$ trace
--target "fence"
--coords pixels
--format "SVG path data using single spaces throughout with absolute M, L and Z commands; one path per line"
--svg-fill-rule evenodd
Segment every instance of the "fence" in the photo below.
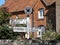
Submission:
M 47 41 L 35 40 L 26 40 L 22 41 L 24 40 L 20 41 L 16 40 L 15 41 L 9 40 L 0 40 L 0 45 L 60 45 L 60 41 L 56 42 L 57 41 Z
M 0 40 L 0 45 L 13 45 L 12 40 Z

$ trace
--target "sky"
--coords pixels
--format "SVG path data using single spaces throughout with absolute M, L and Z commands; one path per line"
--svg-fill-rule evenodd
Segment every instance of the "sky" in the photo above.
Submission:
M 5 0 L 0 0 L 0 7 L 3 3 L 4 5 Z

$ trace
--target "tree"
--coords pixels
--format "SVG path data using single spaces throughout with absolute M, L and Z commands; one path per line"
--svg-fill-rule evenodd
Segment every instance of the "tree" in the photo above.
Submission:
M 0 11 L 0 25 L 5 24 L 7 24 L 9 19 L 10 14 L 8 12 L 6 9 L 7 8 L 1 8 Z
M 16 39 L 18 35 L 18 33 L 14 33 L 12 29 L 11 29 L 7 26 L 0 26 L 0 39 Z
M 12 29 L 8 28 L 10 27 L 6 25 L 9 25 L 9 19 L 10 15 L 6 9 L 7 8 L 1 8 L 0 11 L 0 39 L 16 39 L 19 33 L 14 33 Z

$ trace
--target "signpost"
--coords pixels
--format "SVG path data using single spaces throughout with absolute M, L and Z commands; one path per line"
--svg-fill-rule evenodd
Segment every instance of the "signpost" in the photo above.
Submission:
M 39 29 L 34 27 L 30 29 L 30 32 L 37 32 L 38 30 Z
M 22 19 L 12 19 L 10 20 L 10 24 L 26 24 L 27 22 L 26 23 L 26 18 Z
M 24 9 L 25 14 L 28 15 L 32 13 L 32 7 L 28 6 Z
M 28 6 L 24 9 L 24 11 L 26 15 L 30 15 L 32 12 L 32 7 Z M 30 28 L 29 24 L 30 26 L 30 20 L 28 16 L 27 18 L 27 39 L 29 39 L 29 33 L 30 29 L 29 31 Z
M 27 32 L 27 27 L 13 27 L 13 31 L 16 32 Z
M 39 29 L 32 26 L 32 27 L 31 29 L 30 23 L 30 19 L 31 18 L 27 17 L 24 19 L 19 19 L 13 20 L 15 19 L 11 20 L 10 19 L 10 24 L 26 24 L 28 26 L 26 27 L 13 27 L 13 31 L 16 32 L 27 32 L 27 39 L 29 39 L 29 33 L 32 32 L 38 32 Z M 24 11 L 26 15 L 30 15 L 32 12 L 32 7 L 28 6 L 24 9 Z M 40 31 L 41 36 L 42 34 L 42 32 Z M 32 17 L 33 17 L 33 16 L 32 15 Z M 32 19 L 32 21 L 33 21 L 33 20 Z

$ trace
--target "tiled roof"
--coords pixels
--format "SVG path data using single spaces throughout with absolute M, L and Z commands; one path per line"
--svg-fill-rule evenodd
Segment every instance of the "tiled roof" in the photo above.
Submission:
M 2 6 L 4 7 L 8 7 L 10 13 L 11 12 L 20 11 L 25 9 L 26 6 L 29 6 L 33 8 L 34 6 L 37 2 L 38 1 L 40 0 L 6 0 L 6 3 Z M 54 0 L 43 0 L 43 1 L 46 5 L 46 6 L 50 5 L 56 1 Z
M 54 0 L 43 0 L 43 1 L 46 5 L 47 6 L 52 4 L 56 1 Z
M 33 7 L 34 5 L 37 1 L 38 0 L 7 0 L 4 6 L 4 7 L 8 7 L 10 12 L 18 11 L 25 10 L 23 9 L 27 6 Z

